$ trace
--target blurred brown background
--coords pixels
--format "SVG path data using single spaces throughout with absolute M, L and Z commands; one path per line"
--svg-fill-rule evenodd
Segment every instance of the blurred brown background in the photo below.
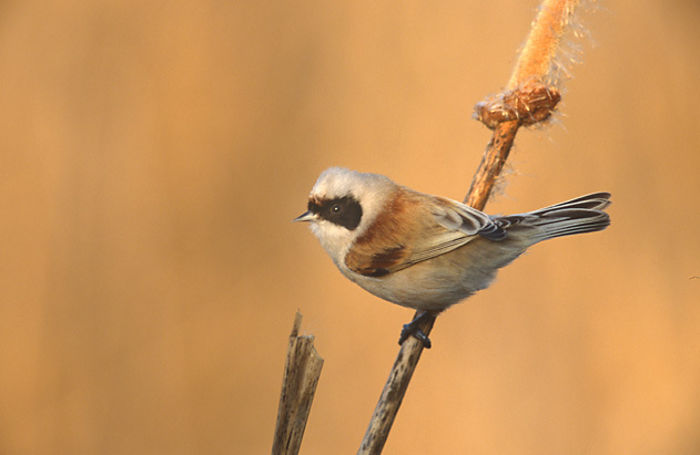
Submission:
M 150 1 L 27 0 L 0 2 L 0 349 L 0 454 L 269 453 L 288 334 L 297 307 L 326 361 L 302 448 L 304 454 L 355 453 L 396 352 L 398 332 L 413 312 L 378 300 L 342 278 L 308 230 L 289 221 L 305 209 L 306 196 L 320 171 L 333 164 L 382 173 L 416 189 L 462 199 L 490 134 L 470 117 L 473 104 L 505 84 L 538 2 L 466 1 L 255 2 L 204 0 Z M 503 271 L 494 286 L 440 317 L 432 336 L 435 348 L 424 353 L 384 453 L 554 454 L 700 454 L 700 135 L 698 131 L 700 8 L 695 1 L 611 1 L 580 17 L 593 38 L 582 40 L 583 64 L 574 66 L 557 120 L 549 127 L 520 132 L 505 187 L 486 208 L 493 213 L 520 212 L 600 189 L 613 192 L 612 225 L 606 232 L 544 243 Z

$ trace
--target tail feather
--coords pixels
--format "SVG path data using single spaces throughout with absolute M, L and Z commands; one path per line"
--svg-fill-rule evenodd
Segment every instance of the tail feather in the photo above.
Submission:
M 538 228 L 536 236 L 537 241 L 558 237 L 582 233 L 593 232 L 605 229 L 611 223 L 607 213 L 596 210 L 591 210 L 579 209 L 574 211 L 569 210 L 564 213 L 552 213 L 540 218 L 537 223 L 532 224 Z
M 526 237 L 533 243 L 552 238 L 583 233 L 599 231 L 606 228 L 610 223 L 609 215 L 603 211 L 610 203 L 610 193 L 601 192 L 580 197 L 531 212 L 494 218 L 494 222 L 501 228 L 514 235 L 519 231 L 527 231 Z
M 599 192 L 590 194 L 566 201 L 547 207 L 528 213 L 533 214 L 545 213 L 554 210 L 569 208 L 581 209 L 602 210 L 609 206 L 611 202 L 610 200 L 611 194 L 607 192 Z

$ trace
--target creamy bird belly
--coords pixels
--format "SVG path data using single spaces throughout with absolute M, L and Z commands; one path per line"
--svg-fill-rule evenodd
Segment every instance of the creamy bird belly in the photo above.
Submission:
M 449 253 L 421 262 L 402 270 L 377 278 L 365 276 L 354 272 L 345 267 L 339 267 L 344 275 L 372 294 L 381 298 L 400 305 L 416 309 L 430 311 L 441 311 L 452 305 L 489 286 L 496 274 L 498 268 L 505 266 L 522 253 L 523 249 L 513 249 L 512 243 L 507 241 L 496 242 L 485 239 L 475 239 L 474 241 Z M 484 242 L 481 248 L 474 248 L 474 242 Z

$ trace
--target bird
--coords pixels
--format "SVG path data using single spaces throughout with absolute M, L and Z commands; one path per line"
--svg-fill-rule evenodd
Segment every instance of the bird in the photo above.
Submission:
M 597 192 L 529 212 L 505 216 L 491 215 L 449 198 L 422 193 L 395 183 L 384 175 L 360 172 L 340 167 L 331 167 L 321 173 L 309 194 L 306 211 L 293 221 L 309 223 L 311 230 L 342 274 L 368 292 L 389 302 L 418 310 L 416 317 L 404 326 L 399 340 L 400 345 L 410 336 L 417 337 L 427 349 L 432 342 L 418 327 L 420 320 L 432 317 L 490 285 L 499 269 L 509 264 L 533 245 L 547 239 L 603 230 L 610 224 L 610 217 L 604 210 L 610 203 L 610 192 Z

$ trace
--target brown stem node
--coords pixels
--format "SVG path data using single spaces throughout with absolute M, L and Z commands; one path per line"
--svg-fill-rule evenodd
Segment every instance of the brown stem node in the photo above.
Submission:
M 519 125 L 526 126 L 545 121 L 550 117 L 561 98 L 559 90 L 553 87 L 537 82 L 531 82 L 512 90 L 508 90 L 496 95 L 489 97 L 485 100 L 476 104 L 474 113 L 474 117 L 489 128 L 494 130 L 501 122 L 517 121 Z

